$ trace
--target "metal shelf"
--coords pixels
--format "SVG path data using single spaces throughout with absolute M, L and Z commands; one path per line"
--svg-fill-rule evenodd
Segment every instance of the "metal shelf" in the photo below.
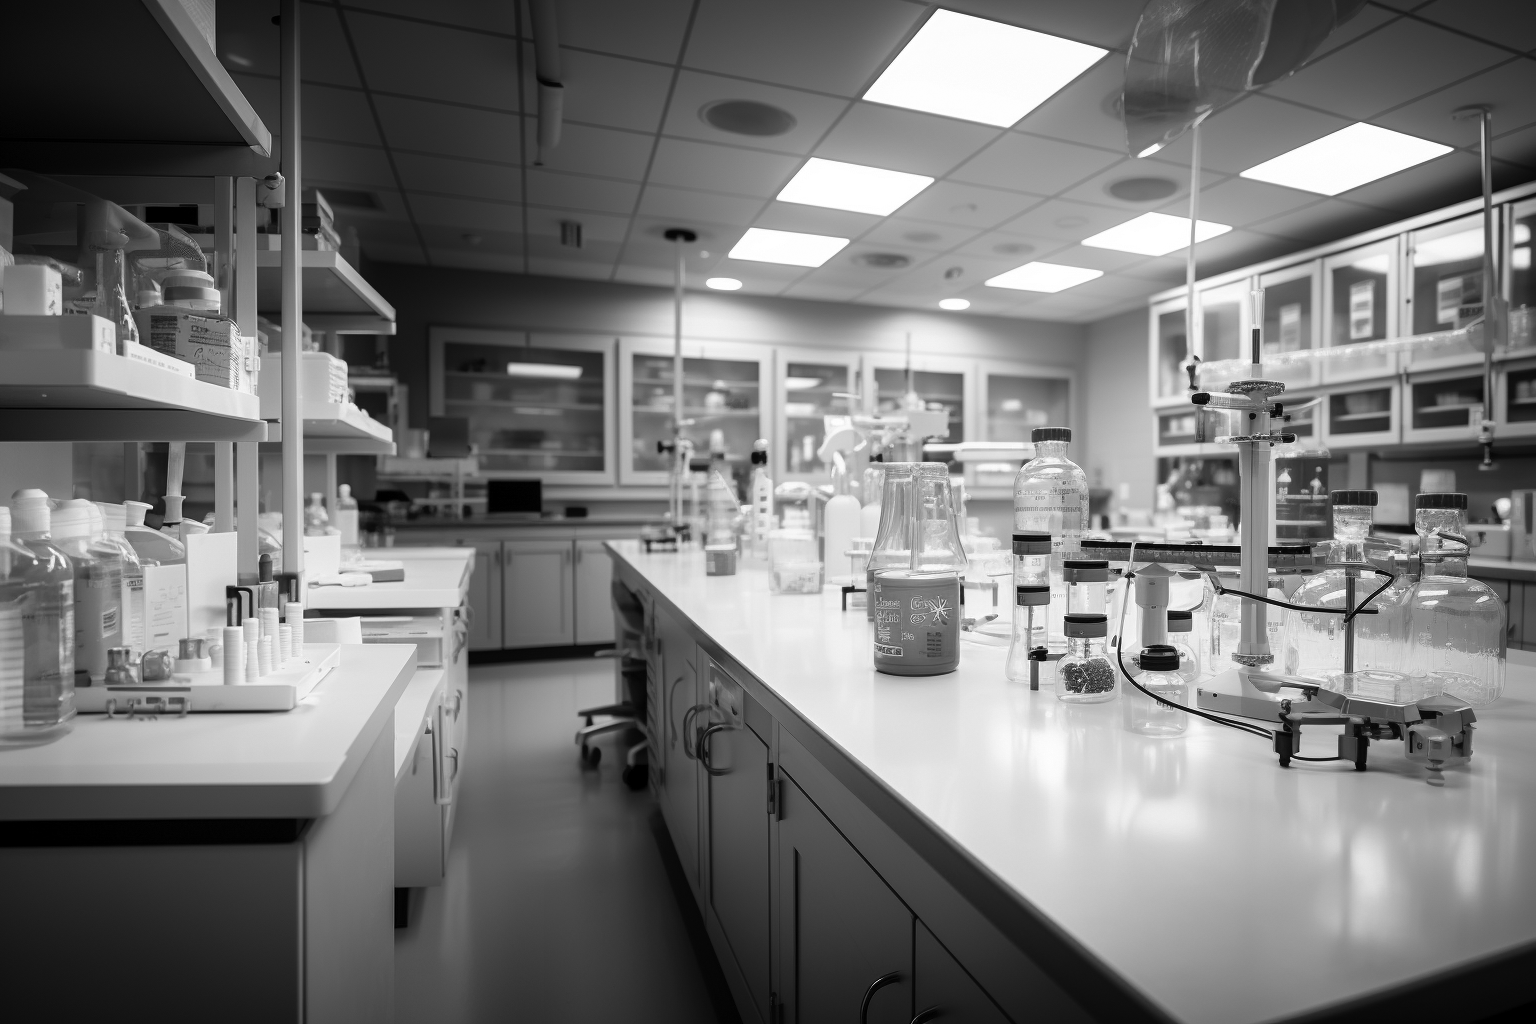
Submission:
M 303 320 L 313 331 L 394 335 L 396 311 L 337 251 L 301 250 L 303 290 Z M 258 312 L 270 317 L 281 316 L 281 251 L 259 250 L 257 254 Z
M 126 357 L 96 351 L 50 349 L 0 352 L 0 439 L 18 441 L 262 441 L 267 435 L 257 396 L 185 377 Z

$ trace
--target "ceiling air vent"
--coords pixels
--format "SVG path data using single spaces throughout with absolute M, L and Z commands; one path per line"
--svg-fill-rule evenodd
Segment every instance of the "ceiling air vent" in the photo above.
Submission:
M 788 112 L 768 104 L 749 100 L 724 100 L 705 105 L 700 111 L 700 117 L 706 123 L 720 130 L 736 134 L 761 137 L 782 135 L 794 128 L 797 122 L 795 117 Z
M 1139 203 L 1152 202 L 1168 198 L 1177 191 L 1177 184 L 1170 179 L 1158 177 L 1135 177 L 1114 182 L 1107 186 L 1108 194 L 1123 201 Z
M 864 253 L 854 257 L 854 261 L 868 267 L 879 269 L 899 269 L 907 267 L 911 262 L 910 257 L 899 253 L 870 252 Z

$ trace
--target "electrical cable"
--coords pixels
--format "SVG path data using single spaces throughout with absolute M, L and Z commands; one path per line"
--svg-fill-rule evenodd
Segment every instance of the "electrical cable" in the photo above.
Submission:
M 1396 581 L 1397 575 L 1370 565 L 1355 563 L 1325 563 L 1323 568 L 1360 569 L 1368 570 L 1378 575 L 1387 577 L 1386 582 L 1362 601 L 1352 610 L 1319 606 L 1302 606 L 1238 590 L 1222 587 L 1218 573 L 1213 570 L 1204 573 L 1210 580 L 1218 596 L 1230 595 L 1286 609 L 1309 613 L 1336 614 L 1343 616 L 1343 622 L 1348 623 L 1360 613 L 1375 614 L 1375 609 L 1366 610 L 1366 606 Z

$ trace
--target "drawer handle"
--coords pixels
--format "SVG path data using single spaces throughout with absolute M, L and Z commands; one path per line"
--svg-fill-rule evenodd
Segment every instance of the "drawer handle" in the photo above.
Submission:
M 454 721 L 457 721 L 461 712 L 464 699 L 464 694 L 462 690 L 455 690 L 455 700 L 453 714 Z
M 904 980 L 901 972 L 891 972 L 874 980 L 867 989 L 862 999 L 859 1014 L 859 1024 L 867 1024 L 867 1017 L 869 1006 L 874 996 L 880 989 Z
M 667 706 L 670 706 L 677 687 L 682 680 L 683 676 L 679 675 L 672 683 L 667 692 Z M 670 744 L 675 746 L 677 739 L 677 730 L 671 727 L 671 723 L 669 722 Z
M 682 722 L 684 753 L 690 759 L 698 759 L 697 743 L 691 749 L 687 739 L 691 733 L 691 720 L 698 712 L 708 710 L 709 704 L 696 704 L 685 712 Z
M 723 776 L 731 771 L 727 768 L 715 768 L 710 761 L 708 740 L 717 733 L 734 727 L 725 723 L 718 723 L 710 726 L 701 732 L 698 741 L 698 749 L 699 759 L 708 774 L 712 776 Z
M 921 1011 L 912 1018 L 911 1024 L 924 1024 L 944 1016 L 944 1011 L 941 1007 L 933 1006 Z

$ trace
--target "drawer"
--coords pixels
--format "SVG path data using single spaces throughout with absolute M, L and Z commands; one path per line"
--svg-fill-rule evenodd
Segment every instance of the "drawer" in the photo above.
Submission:
M 418 667 L 441 667 L 449 660 L 446 656 L 452 632 L 438 615 L 413 616 L 402 615 L 398 616 L 367 616 L 360 618 L 363 643 L 392 644 L 414 643 L 417 647 Z

